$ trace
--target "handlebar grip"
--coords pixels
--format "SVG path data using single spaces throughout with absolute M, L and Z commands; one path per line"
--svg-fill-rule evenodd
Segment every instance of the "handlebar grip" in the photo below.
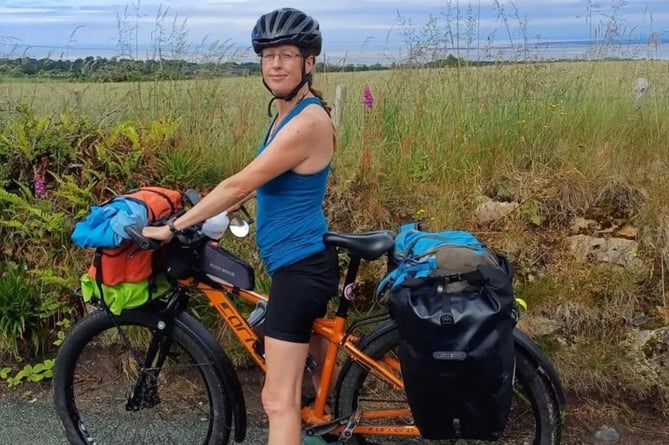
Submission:
M 134 242 L 138 244 L 139 248 L 145 250 L 156 250 L 160 248 L 162 244 L 158 241 L 146 237 L 141 234 L 141 227 L 134 225 L 129 225 L 124 228 L 126 232 Z
M 198 192 L 194 189 L 187 189 L 184 193 L 184 195 L 193 206 L 199 202 L 201 198 Z

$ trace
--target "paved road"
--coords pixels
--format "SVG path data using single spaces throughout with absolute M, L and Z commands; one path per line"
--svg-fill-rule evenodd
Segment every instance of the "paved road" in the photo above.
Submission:
M 0 399 L 0 444 L 15 445 L 68 445 L 53 406 L 50 399 L 46 397 L 42 397 L 29 401 L 5 398 Z M 255 445 L 266 445 L 267 435 L 266 430 L 262 428 L 250 427 L 244 444 Z
M 15 445 L 68 445 L 48 393 L 27 401 L 11 397 L 0 398 L 0 444 Z M 267 429 L 256 427 L 249 427 L 244 444 L 253 445 L 265 445 L 267 440 Z M 377 445 L 396 445 L 398 442 L 385 442 Z
M 28 389 L 25 393 L 17 392 L 0 394 L 0 445 L 68 445 L 53 406 L 50 392 L 42 390 L 34 392 Z M 647 427 L 643 438 L 639 436 L 645 432 L 640 429 L 633 434 L 624 435 L 621 444 L 648 445 L 668 444 L 666 432 L 666 424 L 660 420 Z M 576 430 L 567 433 L 563 442 L 570 445 L 592 444 L 592 435 L 597 429 L 597 425 L 593 425 L 588 435 Z M 267 431 L 260 426 L 250 426 L 247 432 L 247 437 L 243 444 L 254 445 L 266 445 Z M 254 407 L 252 403 L 248 405 L 252 408 L 250 414 L 249 421 L 259 425 L 259 406 Z M 401 441 L 377 441 L 375 445 L 405 445 L 417 442 L 407 440 Z M 246 391 L 247 403 L 259 398 L 252 391 Z

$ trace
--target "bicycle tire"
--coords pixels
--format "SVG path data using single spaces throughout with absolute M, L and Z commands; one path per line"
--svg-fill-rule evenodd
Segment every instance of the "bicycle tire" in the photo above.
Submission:
M 175 324 L 171 336 L 172 343 L 168 357 L 160 371 L 155 387 L 158 401 L 154 406 L 129 412 L 125 407 L 128 391 L 138 379 L 131 377 L 133 358 L 117 329 L 113 319 L 103 311 L 96 311 L 83 318 L 76 324 L 59 349 L 54 369 L 53 388 L 54 402 L 68 440 L 72 444 L 111 443 L 117 444 L 132 443 L 198 443 L 210 445 L 225 445 L 229 443 L 232 426 L 232 408 L 225 393 L 222 379 L 207 352 L 198 338 Z M 125 311 L 115 320 L 138 341 L 155 330 L 162 318 L 157 313 L 139 310 Z M 190 380 L 181 381 L 181 376 L 199 378 L 203 387 L 198 393 Z M 113 374 L 119 371 L 118 381 L 123 381 L 119 388 L 109 388 L 110 384 L 115 382 Z M 182 411 L 179 403 L 191 402 L 197 407 Z M 171 412 L 166 402 L 178 402 Z M 89 378 L 95 378 L 90 388 L 85 387 Z M 179 364 L 180 359 L 190 360 L 191 364 Z M 111 422 L 110 426 L 99 426 L 98 422 Z M 120 342 L 120 348 L 111 341 L 115 338 Z M 108 433 L 114 438 L 101 437 Z M 101 396 L 111 396 L 108 400 Z
M 545 376 L 535 367 L 522 351 L 516 348 L 516 379 L 514 385 L 514 402 L 513 411 L 520 402 L 518 392 L 520 391 L 529 399 L 534 421 L 534 432 L 530 442 L 513 437 L 504 437 L 495 443 L 513 445 L 530 443 L 534 445 L 556 445 L 560 444 L 561 424 L 561 415 L 558 403 Z M 360 365 L 351 361 L 341 369 L 345 370 L 340 378 L 336 393 L 335 410 L 337 417 L 349 416 L 357 409 L 359 397 L 369 375 L 378 382 L 382 382 Z M 399 334 L 396 327 L 375 335 L 371 333 L 366 339 L 362 337 L 359 347 L 368 355 L 376 361 L 399 346 Z M 400 443 L 423 444 L 452 444 L 456 442 L 452 440 L 436 441 L 429 441 L 425 439 L 402 437 Z M 363 445 L 367 443 L 364 437 L 355 433 L 346 445 Z M 491 442 L 469 441 L 458 440 L 456 444 L 482 444 Z M 401 404 L 400 397 L 404 397 L 404 405 L 408 407 L 403 391 L 397 400 Z M 414 419 L 409 419 L 409 423 Z

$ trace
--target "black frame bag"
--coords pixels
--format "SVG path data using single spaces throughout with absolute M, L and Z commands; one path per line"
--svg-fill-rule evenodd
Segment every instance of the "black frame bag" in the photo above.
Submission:
M 198 267 L 201 272 L 207 275 L 207 277 L 215 281 L 222 281 L 240 289 L 249 290 L 253 290 L 255 285 L 255 277 L 253 268 L 245 261 L 231 253 L 215 242 L 205 245 L 200 254 L 198 261 Z
M 513 378 L 515 363 L 513 332 L 515 321 L 513 314 L 514 299 L 512 285 L 512 270 L 505 257 L 499 255 L 499 266 L 479 265 L 476 271 L 456 276 L 408 279 L 390 292 L 389 309 L 398 326 L 400 336 L 399 355 L 406 394 L 417 426 L 425 439 L 455 439 L 498 440 L 503 433 L 510 410 L 513 393 Z M 452 286 L 465 280 L 468 286 Z

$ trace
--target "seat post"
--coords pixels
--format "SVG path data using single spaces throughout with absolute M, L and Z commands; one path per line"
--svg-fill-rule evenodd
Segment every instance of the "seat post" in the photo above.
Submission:
M 346 318 L 348 314 L 348 310 L 350 305 L 350 300 L 346 296 L 346 290 L 348 286 L 355 282 L 359 268 L 361 259 L 360 256 L 354 255 L 350 255 L 350 260 L 341 294 L 340 296 L 339 305 L 335 315 L 341 317 Z

